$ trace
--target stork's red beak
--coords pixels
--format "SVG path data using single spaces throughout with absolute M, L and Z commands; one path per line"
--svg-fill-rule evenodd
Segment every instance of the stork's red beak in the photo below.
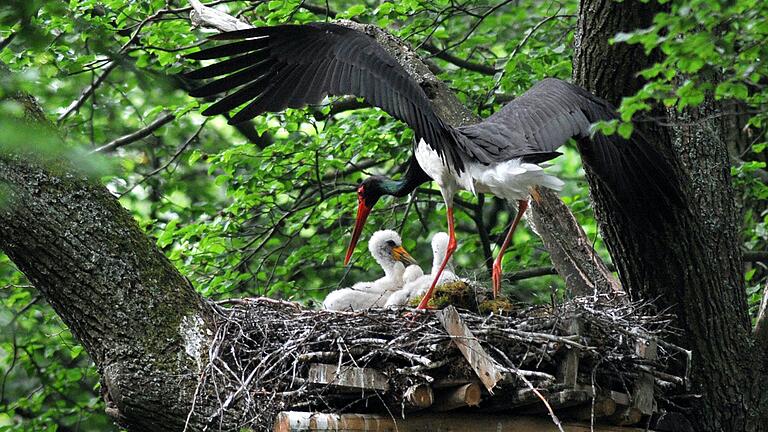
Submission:
M 355 226 L 352 235 L 352 237 L 345 256 L 344 265 L 348 264 L 353 253 L 368 216 L 372 208 L 365 205 L 365 200 L 359 198 L 359 203 L 357 213 Z

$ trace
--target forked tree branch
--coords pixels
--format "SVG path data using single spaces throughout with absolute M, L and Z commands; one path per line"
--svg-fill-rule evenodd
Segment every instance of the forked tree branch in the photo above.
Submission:
M 102 83 L 103 83 L 112 71 L 116 68 L 118 63 L 114 60 L 109 62 L 105 65 L 101 74 L 89 85 L 83 90 L 78 98 L 71 103 L 57 119 L 57 122 L 60 123 L 67 119 L 70 115 L 79 110 L 82 106 Z

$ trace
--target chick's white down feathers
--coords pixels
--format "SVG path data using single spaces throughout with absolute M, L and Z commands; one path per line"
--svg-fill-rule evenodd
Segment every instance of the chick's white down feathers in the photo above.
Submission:
M 433 254 L 433 261 L 431 274 L 421 276 L 411 281 L 405 281 L 403 287 L 391 295 L 386 302 L 385 306 L 401 306 L 407 304 L 413 299 L 423 296 L 429 288 L 433 280 L 435 274 L 439 269 L 446 254 L 449 240 L 448 234 L 444 232 L 438 232 L 433 237 L 431 242 Z M 438 282 L 438 285 L 459 279 L 454 272 L 453 264 L 451 259 L 447 264 Z
M 397 233 L 391 230 L 383 230 L 375 232 L 369 241 L 368 247 L 371 254 L 384 271 L 384 276 L 374 281 L 368 282 L 359 282 L 348 288 L 337 290 L 329 294 L 323 302 L 324 309 L 334 310 L 359 310 L 384 306 L 392 293 L 402 288 L 404 284 L 404 277 L 411 281 L 416 279 L 423 273 L 417 265 L 410 265 L 407 273 L 402 262 L 397 261 L 392 250 L 402 246 L 401 238 Z M 413 267 L 419 270 L 411 269 Z

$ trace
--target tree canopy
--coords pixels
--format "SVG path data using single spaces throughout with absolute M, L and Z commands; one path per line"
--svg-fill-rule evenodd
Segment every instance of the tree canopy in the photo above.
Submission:
M 192 285 L 208 299 L 266 295 L 314 305 L 332 290 L 376 277 L 379 271 L 361 243 L 349 268 L 342 264 L 356 205 L 355 185 L 370 174 L 400 174 L 409 157 L 412 132 L 386 114 L 352 98 L 330 98 L 325 105 L 265 115 L 232 127 L 224 116 L 205 118 L 199 114 L 211 101 L 198 101 L 186 95 L 192 84 L 180 75 L 196 65 L 182 56 L 204 42 L 211 31 L 191 26 L 187 2 L 167 0 L 72 0 L 68 2 L 12 0 L 0 8 L 0 152 L 32 152 L 43 158 L 66 158 L 109 188 Z M 648 27 L 615 34 L 610 43 L 635 45 L 659 59 L 641 73 L 639 91 L 621 102 L 622 121 L 597 126 L 607 132 L 630 135 L 634 124 L 666 121 L 653 115 L 652 105 L 683 113 L 679 127 L 701 127 L 692 118 L 687 126 L 684 110 L 715 99 L 720 105 L 711 115 L 716 122 L 734 126 L 726 142 L 742 228 L 741 245 L 748 259 L 743 271 L 752 318 L 756 316 L 768 275 L 768 174 L 766 170 L 768 70 L 763 60 L 768 54 L 768 4 L 760 0 L 687 0 L 665 4 Z M 272 0 L 251 2 L 221 0 L 208 3 L 256 26 L 345 19 L 378 25 L 407 42 L 474 113 L 484 118 L 544 77 L 571 78 L 579 1 L 402 0 L 397 2 Z M 4 255 L 0 257 L 0 430 L 114 430 L 99 392 L 98 374 L 87 354 L 41 295 Z M 455 259 L 461 274 L 487 282 L 490 257 L 513 214 L 500 199 L 462 194 L 457 202 L 457 228 L 460 246 Z M 363 242 L 378 226 L 400 230 L 406 248 L 427 268 L 431 262 L 430 235 L 445 229 L 445 210 L 435 185 L 427 185 L 411 200 L 388 199 L 372 215 Z M 520 229 L 507 256 L 505 293 L 522 302 L 547 302 L 570 295 L 563 280 L 551 274 L 548 250 L 530 229 Z M 611 259 L 600 237 L 576 147 L 568 144 L 549 170 L 567 181 L 562 196 L 602 258 Z M 26 108 L 18 92 L 35 96 L 51 126 L 47 134 L 27 126 L 17 115 Z M 514 272 L 524 270 L 546 276 L 528 279 Z

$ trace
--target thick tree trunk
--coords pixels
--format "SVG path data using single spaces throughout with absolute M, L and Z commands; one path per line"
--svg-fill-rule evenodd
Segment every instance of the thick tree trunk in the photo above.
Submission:
M 592 198 L 600 226 L 625 288 L 634 297 L 656 299 L 660 308 L 670 308 L 678 318 L 676 324 L 684 333 L 680 343 L 693 351 L 694 381 L 702 397 L 690 420 L 702 431 L 768 430 L 768 404 L 762 391 L 767 380 L 764 350 L 753 349 L 741 268 L 741 257 L 738 239 L 739 221 L 732 194 L 728 156 L 721 125 L 707 117 L 716 107 L 711 100 L 701 106 L 683 113 L 656 111 L 653 116 L 668 116 L 670 123 L 682 125 L 669 128 L 654 124 L 638 124 L 656 147 L 672 159 L 673 171 L 669 175 L 681 180 L 690 207 L 670 214 L 665 223 L 643 230 L 636 229 L 644 224 L 614 208 L 588 169 Z M 641 46 L 611 45 L 607 41 L 618 32 L 648 27 L 656 13 L 663 9 L 659 4 L 631 1 L 583 0 L 580 7 L 574 62 L 574 76 L 576 83 L 615 104 L 619 103 L 622 96 L 632 94 L 644 84 L 636 77 L 639 71 L 652 64 L 653 59 L 645 56 Z
M 207 305 L 138 226 L 131 216 L 103 186 L 78 174 L 65 162 L 49 162 L 46 167 L 14 156 L 0 155 L 0 184 L 3 194 L 0 209 L 0 247 L 39 290 L 85 347 L 99 369 L 108 410 L 120 423 L 137 431 L 182 430 L 187 417 L 204 357 L 210 312 Z M 192 426 L 196 425 L 199 418 L 192 418 Z

